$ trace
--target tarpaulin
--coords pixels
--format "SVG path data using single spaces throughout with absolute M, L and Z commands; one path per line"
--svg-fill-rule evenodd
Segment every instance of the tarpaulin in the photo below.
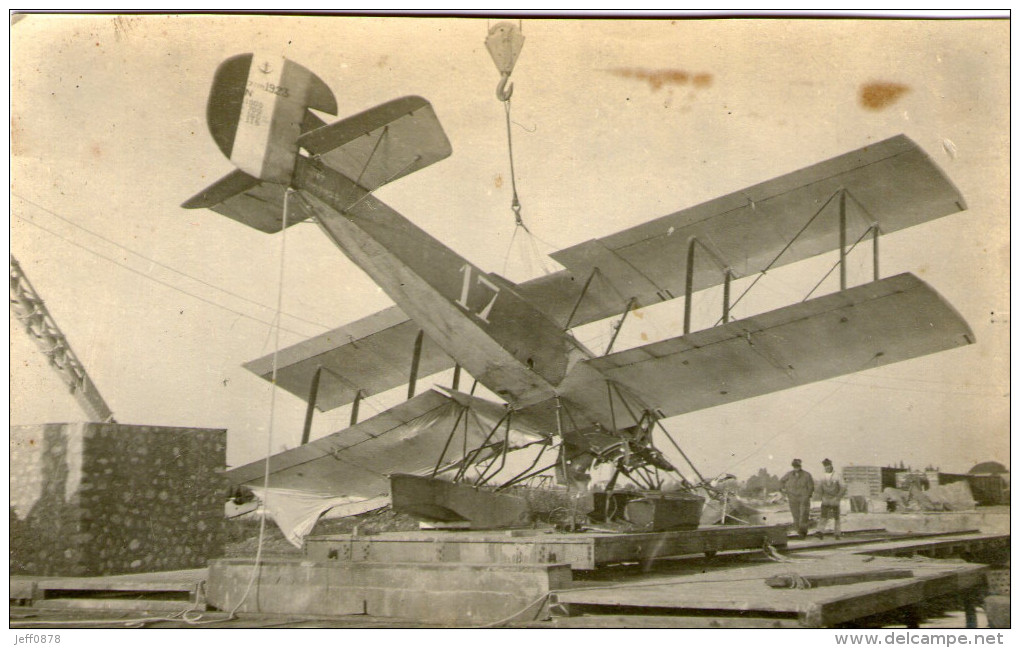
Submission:
M 267 489 L 251 485 L 251 490 L 262 503 L 261 509 L 264 515 L 269 515 L 276 523 L 287 540 L 300 549 L 303 545 L 304 537 L 308 535 L 321 515 L 333 507 L 352 503 L 352 497 L 338 497 L 328 494 L 288 489 L 271 488 Z
M 431 474 L 449 440 L 443 466 L 460 461 L 465 447 L 471 451 L 489 438 L 489 443 L 502 440 L 506 434 L 505 422 L 498 425 L 505 410 L 502 404 L 472 399 L 471 409 L 432 389 L 365 421 L 269 458 L 269 505 L 266 509 L 290 541 L 299 546 L 320 515 L 334 507 L 341 507 L 345 515 L 353 515 L 384 506 L 388 502 L 390 473 L 424 474 Z M 264 487 L 265 460 L 261 460 L 226 472 L 232 487 L 245 486 L 258 494 Z M 542 438 L 541 434 L 512 421 L 510 436 L 511 449 Z

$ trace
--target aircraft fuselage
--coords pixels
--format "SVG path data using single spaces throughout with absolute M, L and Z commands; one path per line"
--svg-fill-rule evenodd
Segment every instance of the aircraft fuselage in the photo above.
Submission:
M 510 282 L 481 270 L 390 208 L 366 194 L 365 190 L 329 167 L 306 158 L 299 158 L 293 185 L 312 198 L 318 222 L 332 241 L 380 286 L 431 339 L 481 383 L 519 409 L 553 399 L 576 361 L 592 356 L 557 324 L 519 295 Z

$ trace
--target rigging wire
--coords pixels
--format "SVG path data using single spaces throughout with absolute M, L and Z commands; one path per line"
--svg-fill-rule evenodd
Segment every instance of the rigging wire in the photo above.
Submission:
M 731 303 L 730 308 L 731 315 L 733 310 L 737 305 L 759 281 L 771 269 L 793 244 L 815 220 L 819 215 L 823 213 L 830 203 L 839 195 L 842 190 L 838 190 L 830 196 L 816 212 L 786 244 L 779 252 L 758 274 L 749 286 Z M 716 321 L 715 326 L 722 322 L 722 316 Z
M 62 235 L 19 214 L 12 214 L 22 221 L 46 232 L 57 238 L 62 240 L 69 244 L 79 248 L 129 271 L 171 289 L 189 296 L 205 303 L 272 328 L 277 325 L 272 321 L 267 321 L 229 307 L 191 292 L 147 274 L 139 270 L 101 253 Z M 307 337 L 304 333 L 280 326 L 283 331 L 302 337 Z
M 804 297 L 801 302 L 807 301 L 811 296 L 832 273 L 834 271 L 839 267 L 842 261 L 837 261 Z M 871 229 L 869 228 L 847 249 L 844 255 L 844 259 L 848 256 L 866 236 L 871 233 Z
M 987 397 L 997 398 L 1005 395 L 1002 393 L 974 392 L 925 389 L 918 387 L 892 386 L 877 384 L 856 382 L 847 380 L 836 380 L 834 381 L 846 385 L 891 391 L 906 392 L 928 394 L 936 394 L 960 396 Z
M 262 303 L 226 289 L 180 270 L 141 253 L 116 241 L 76 223 L 71 219 L 61 215 L 53 210 L 15 193 L 11 193 L 12 196 L 74 227 L 151 263 L 233 297 L 271 311 L 273 307 Z M 283 313 L 288 317 L 329 330 L 330 327 L 319 322 L 307 319 L 296 315 Z M 27 222 L 27 218 L 21 217 Z

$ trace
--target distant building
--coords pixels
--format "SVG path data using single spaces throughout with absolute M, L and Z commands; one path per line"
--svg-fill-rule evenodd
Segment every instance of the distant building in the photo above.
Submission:
M 992 505 L 1010 504 L 1010 489 L 1009 470 L 1001 463 L 994 461 L 986 461 L 976 465 L 969 470 L 967 475 L 974 497 L 979 504 Z

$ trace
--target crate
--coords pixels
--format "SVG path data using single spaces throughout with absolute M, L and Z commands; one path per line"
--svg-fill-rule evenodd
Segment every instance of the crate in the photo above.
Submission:
M 885 487 L 896 487 L 896 478 L 898 473 L 906 472 L 905 469 L 874 466 L 844 466 L 842 470 L 842 478 L 847 485 L 854 483 L 866 484 L 868 491 L 868 496 L 872 498 L 880 498 Z

